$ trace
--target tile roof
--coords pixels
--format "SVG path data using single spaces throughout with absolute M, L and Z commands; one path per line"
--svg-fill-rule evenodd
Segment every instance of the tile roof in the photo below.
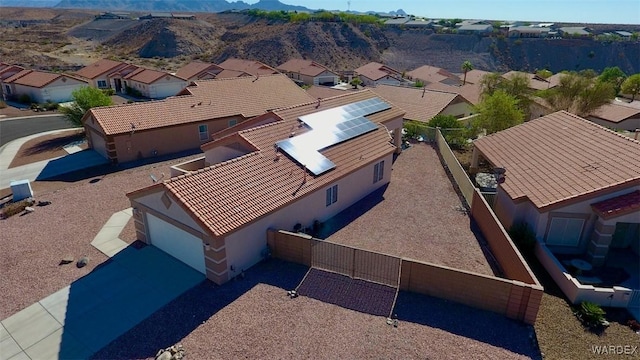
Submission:
M 271 67 L 265 64 L 258 61 L 240 59 L 234 58 L 230 58 L 217 65 L 226 70 L 231 70 L 245 72 L 251 75 L 263 75 L 276 74 L 279 72 Z
M 222 68 L 215 64 L 202 62 L 198 61 L 193 61 L 188 64 L 178 69 L 175 75 L 186 80 L 191 79 L 202 74 L 207 72 L 216 73 L 222 71 Z
M 123 77 L 125 79 L 142 83 L 147 84 L 151 84 L 157 81 L 166 76 L 173 78 L 177 78 L 177 77 L 166 72 L 149 69 L 144 68 L 140 67 L 127 75 Z M 177 79 L 184 80 L 179 78 Z
M 530 88 L 537 90 L 542 90 L 550 88 L 551 86 L 550 82 L 538 76 L 538 75 L 525 72 L 517 71 L 510 71 L 502 75 L 503 77 L 508 79 L 515 75 L 523 75 L 527 77 L 530 81 Z
M 467 102 L 461 96 L 455 93 L 409 87 L 386 85 L 379 85 L 371 90 L 382 97 L 387 99 L 404 110 L 406 111 L 405 119 L 427 122 L 432 118 L 440 113 L 450 104 L 456 100 Z
M 618 123 L 627 119 L 632 118 L 640 118 L 640 108 L 636 108 L 628 105 L 621 101 L 614 100 L 610 103 L 602 106 L 595 110 L 591 115 L 610 122 Z
M 620 135 L 603 127 L 565 111 L 559 111 L 474 141 L 475 148 L 494 166 L 503 167 L 507 170 L 506 181 L 500 186 L 514 201 L 527 199 L 540 209 L 593 194 L 617 186 L 627 186 L 636 183 L 640 184 L 640 142 Z
M 375 62 L 371 62 L 356 69 L 355 70 L 356 73 L 363 76 L 375 81 L 389 75 L 394 77 L 401 78 L 401 73 L 396 70 L 389 67 L 385 65 Z
M 74 73 L 77 75 L 89 79 L 94 79 L 108 72 L 113 72 L 119 67 L 125 66 L 127 64 L 122 62 L 105 59 L 102 59 L 85 67 Z
M 323 150 L 323 154 L 336 164 L 336 168 L 319 176 L 306 175 L 301 166 L 283 154 L 276 160 L 273 149 L 276 142 L 289 136 L 292 126 L 298 127 L 298 118 L 303 115 L 355 102 L 377 96 L 369 91 L 350 93 L 322 101 L 320 108 L 317 108 L 317 101 L 280 110 L 273 112 L 282 120 L 277 122 L 243 131 L 239 134 L 260 150 L 195 172 L 165 181 L 163 185 L 204 227 L 209 229 L 216 236 L 223 236 L 333 183 L 343 177 L 393 152 L 395 148 L 390 142 L 391 138 L 386 128 L 382 125 L 376 130 Z M 378 123 L 392 120 L 402 116 L 403 112 L 396 108 L 392 108 L 370 116 L 370 120 Z
M 234 70 L 227 69 L 223 69 L 223 70 L 216 74 L 216 79 L 233 78 L 238 77 L 253 76 L 247 72 Z
M 11 83 L 30 87 L 41 88 L 61 78 L 70 78 L 75 80 L 84 82 L 84 80 L 78 79 L 65 74 L 46 72 L 42 71 L 28 70 L 24 70 L 20 72 L 9 78 L 4 81 L 6 83 Z
M 313 100 L 307 93 L 284 75 L 274 75 L 262 76 L 257 80 L 252 77 L 196 81 L 194 86 L 190 86 L 181 92 L 182 96 L 169 97 L 163 100 L 94 108 L 89 111 L 107 135 L 126 133 L 131 131 L 131 124 L 135 125 L 136 130 L 144 130 L 239 115 L 248 118 L 260 115 L 272 109 L 280 108 Z
M 18 73 L 25 70 L 24 68 L 16 65 L 10 65 L 3 67 L 0 71 L 0 80 L 4 81 L 5 80 Z
M 453 79 L 458 80 L 457 76 L 444 69 L 428 65 L 424 65 L 407 73 L 406 74 L 410 79 L 426 81 L 427 82 L 440 82 L 446 79 Z
M 447 92 L 451 92 L 456 93 L 460 95 L 465 99 L 471 103 L 475 105 L 480 102 L 481 92 L 481 88 L 480 84 L 475 84 L 467 82 L 467 84 L 458 86 L 444 84 L 446 83 L 437 82 L 435 83 L 429 83 L 425 85 L 426 89 L 437 90 Z
M 306 90 L 309 95 L 315 99 L 322 98 L 327 98 L 335 96 L 342 95 L 350 91 L 347 90 L 334 89 L 330 87 L 313 85 Z
M 325 66 L 317 63 L 311 60 L 297 59 L 291 59 L 277 67 L 277 70 L 288 72 L 298 73 L 309 76 L 313 77 L 317 76 L 325 71 L 335 73 L 329 69 Z
M 640 190 L 637 190 L 630 193 L 625 194 L 609 199 L 597 203 L 591 204 L 592 209 L 604 219 L 608 219 L 635 212 L 640 212 Z
M 475 84 L 479 84 L 484 76 L 493 73 L 491 72 L 475 69 L 472 70 L 468 71 L 466 77 L 466 82 L 469 83 Z M 464 73 L 463 73 L 459 75 L 460 80 L 464 80 Z

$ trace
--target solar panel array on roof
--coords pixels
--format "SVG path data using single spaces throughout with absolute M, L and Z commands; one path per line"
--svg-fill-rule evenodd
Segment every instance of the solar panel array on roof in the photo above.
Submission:
M 316 176 L 335 168 L 335 164 L 318 152 L 328 147 L 351 139 L 377 129 L 378 125 L 368 120 L 365 116 L 389 109 L 390 105 L 378 98 L 372 98 L 362 101 L 321 111 L 300 117 L 299 120 L 312 129 L 307 133 L 277 142 L 276 146 L 286 153 Z

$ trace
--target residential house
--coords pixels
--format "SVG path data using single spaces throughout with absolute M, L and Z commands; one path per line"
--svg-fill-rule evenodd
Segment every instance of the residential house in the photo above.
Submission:
M 332 86 L 338 84 L 340 81 L 340 76 L 335 72 L 329 69 L 325 66 L 317 63 L 311 60 L 295 59 L 291 59 L 277 67 L 277 70 L 285 74 L 292 79 L 303 83 L 307 85 L 328 85 Z
M 580 37 L 584 38 L 592 36 L 591 35 L 587 28 L 583 27 L 560 27 L 558 30 L 560 35 L 564 36 L 565 37 Z
M 516 26 L 514 27 L 510 27 L 508 31 L 508 36 L 511 38 L 545 38 L 549 36 L 551 29 L 548 27 L 542 27 L 520 26 Z
M 127 63 L 106 59 L 102 59 L 85 67 L 75 72 L 74 75 L 78 76 L 87 80 L 89 86 L 102 89 L 111 88 L 109 76 L 108 75 L 129 66 Z
M 411 18 L 409 17 L 397 17 L 395 18 L 386 20 L 385 23 L 385 25 L 401 25 L 405 24 L 411 20 Z
M 420 81 L 426 84 L 427 83 L 441 82 L 450 85 L 460 85 L 460 80 L 457 76 L 446 70 L 441 68 L 428 65 L 424 65 L 411 71 L 408 71 L 405 75 L 406 78 L 413 81 Z
M 427 89 L 455 93 L 460 95 L 472 104 L 476 105 L 480 102 L 481 94 L 482 89 L 480 84 L 472 83 L 468 82 L 464 85 L 454 86 L 456 85 L 450 85 L 440 82 L 436 82 L 434 83 L 429 83 L 425 85 L 426 90 Z
M 602 126 L 609 128 L 620 130 L 634 131 L 640 128 L 640 101 L 627 102 L 626 100 L 614 99 L 611 103 L 604 105 L 597 109 L 587 117 L 587 119 Z
M 126 12 L 105 12 L 95 16 L 95 19 L 98 20 L 106 19 L 110 20 L 121 19 L 131 20 L 132 18 L 130 13 Z
M 460 34 L 473 34 L 482 35 L 491 34 L 493 31 L 493 26 L 488 24 L 473 24 L 471 25 L 464 25 L 457 27 L 457 33 Z
M 621 37 L 625 40 L 630 40 L 633 35 L 633 34 L 627 31 L 615 31 L 615 35 L 616 34 Z
M 338 97 L 273 111 L 264 116 L 272 118 L 271 122 L 261 126 L 237 132 L 204 145 L 205 167 L 128 194 L 133 210 L 138 239 L 157 247 L 206 275 L 208 279 L 218 284 L 225 283 L 268 256 L 267 229 L 292 229 L 310 226 L 316 221 L 322 222 L 332 217 L 390 181 L 395 146 L 391 144 L 388 129 L 402 125 L 403 111 L 385 102 L 370 91 L 348 93 Z M 339 125 L 355 119 L 344 115 L 346 107 L 361 117 L 359 122 L 368 129 L 353 137 L 337 130 Z M 341 136 L 340 140 L 324 142 L 330 138 L 313 134 L 321 131 L 330 131 Z M 305 156 L 310 156 L 322 162 L 307 163 Z
M 58 102 L 66 102 L 71 100 L 73 91 L 82 87 L 88 86 L 87 82 L 82 79 L 65 74 L 40 71 L 30 70 L 22 70 L 3 81 L 3 96 L 8 99 L 18 99 L 22 96 L 29 96 L 31 103 Z
M 242 76 L 242 74 L 248 74 L 254 76 L 258 76 L 274 74 L 280 73 L 275 69 L 261 62 L 252 60 L 247 60 L 234 58 L 230 58 L 217 65 L 225 70 L 229 70 L 235 72 L 237 72 L 238 76 Z
M 429 28 L 434 26 L 435 24 L 436 23 L 431 20 L 421 19 L 416 19 L 408 21 L 402 25 L 409 28 Z
M 188 85 L 187 81 L 181 78 L 166 72 L 148 69 L 140 67 L 123 77 L 125 88 L 128 87 L 137 90 L 145 97 L 153 99 L 160 99 L 175 95 L 178 93 Z
M 188 82 L 201 80 L 214 79 L 218 73 L 224 70 L 219 66 L 215 64 L 198 61 L 193 61 L 177 70 L 175 74 L 176 76 L 186 80 Z
M 356 69 L 355 70 L 364 86 L 375 86 L 379 84 L 399 85 L 404 82 L 405 82 L 402 76 L 402 73 L 388 66 L 375 62 L 371 62 Z
M 553 87 L 558 84 L 553 84 L 547 79 L 545 79 L 536 74 L 529 73 L 520 71 L 510 71 L 502 75 L 504 78 L 508 79 L 515 75 L 523 75 L 529 79 L 530 83 L 530 88 L 534 90 L 543 90 L 548 89 Z
M 468 71 L 466 75 L 466 83 L 476 84 L 480 84 L 483 78 L 487 75 L 489 75 L 493 73 L 491 72 L 477 69 L 473 69 L 469 71 Z M 460 74 L 459 77 L 462 82 L 465 78 L 464 74 Z
M 116 93 L 127 94 L 129 90 L 128 87 L 128 82 L 124 79 L 131 73 L 140 69 L 137 65 L 127 64 L 123 67 L 120 67 L 116 70 L 107 74 L 106 76 L 110 88 L 114 89 Z
M 382 98 L 386 99 L 406 111 L 404 119 L 423 122 L 427 122 L 437 115 L 452 115 L 458 118 L 466 117 L 472 115 L 472 104 L 462 96 L 456 93 L 447 92 L 409 87 L 386 85 L 380 85 L 370 90 L 377 94 Z
M 83 121 L 90 147 L 115 164 L 145 158 L 197 149 L 204 143 L 212 140 L 211 134 L 265 113 L 270 110 L 307 102 L 314 100 L 305 91 L 282 74 L 262 76 L 258 79 L 249 77 L 197 81 L 183 90 L 178 96 L 167 98 L 163 100 L 94 108 L 85 114 Z
M 23 67 L 0 62 L 0 95 L 2 99 L 7 100 L 5 97 L 5 86 L 4 82 L 5 80 L 22 71 L 25 70 Z M 10 85 L 9 88 L 10 90 Z
M 610 248 L 625 248 L 631 246 L 631 250 L 639 255 L 637 225 L 640 221 L 640 201 L 634 193 L 640 191 L 640 143 L 565 111 L 560 111 L 473 141 L 474 151 L 471 167 L 477 168 L 480 156 L 492 165 L 506 170 L 506 181 L 499 186 L 495 203 L 495 213 L 506 228 L 521 221 L 528 223 L 534 231 L 538 240 L 554 253 L 583 255 L 594 266 L 604 265 Z M 626 231 L 636 232 L 635 242 L 629 243 L 627 235 Z M 612 240 L 612 236 L 617 230 L 620 237 Z M 629 229 L 628 223 L 636 224 Z

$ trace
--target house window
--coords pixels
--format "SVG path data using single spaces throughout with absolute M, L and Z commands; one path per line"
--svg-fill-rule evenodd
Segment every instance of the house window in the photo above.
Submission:
M 201 141 L 204 141 L 209 139 L 208 128 L 209 127 L 205 124 L 203 125 L 199 125 L 199 137 Z
M 374 184 L 379 181 L 383 179 L 384 175 L 384 160 L 374 165 L 373 182 Z
M 568 246 L 578 246 L 581 236 L 585 220 L 582 218 L 572 218 L 552 217 L 546 239 L 547 245 Z
M 106 80 L 98 80 L 97 82 L 98 88 L 107 88 L 107 84 Z
M 231 127 L 236 125 L 237 124 L 237 120 L 236 119 L 232 119 L 228 121 L 228 127 Z
M 326 191 L 326 205 L 327 207 L 336 202 L 338 198 L 338 185 L 333 185 L 335 186 L 329 187 Z

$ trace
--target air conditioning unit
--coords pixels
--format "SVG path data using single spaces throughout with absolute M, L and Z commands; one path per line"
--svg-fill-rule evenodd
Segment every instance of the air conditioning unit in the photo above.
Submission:
M 19 180 L 10 182 L 10 187 L 12 191 L 13 197 L 13 202 L 33 197 L 33 192 L 29 180 Z

